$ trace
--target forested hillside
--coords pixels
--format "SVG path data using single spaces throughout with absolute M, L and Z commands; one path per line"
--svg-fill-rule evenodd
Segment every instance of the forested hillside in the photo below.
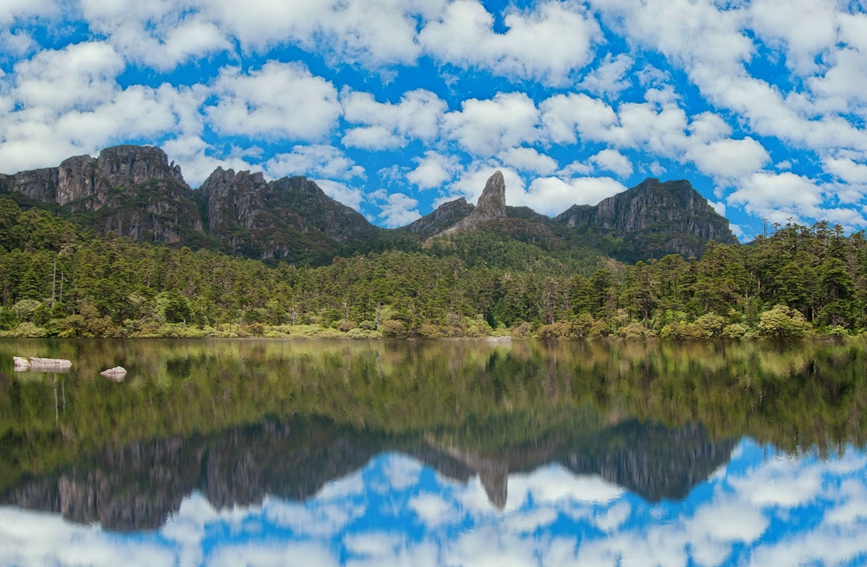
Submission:
M 585 263 L 584 275 L 576 267 L 581 258 L 562 259 L 537 253 L 538 246 L 509 239 L 512 252 L 497 250 L 498 243 L 478 234 L 415 251 L 391 251 L 338 258 L 325 267 L 294 266 L 281 262 L 270 268 L 261 262 L 206 250 L 174 249 L 89 232 L 39 209 L 22 212 L 14 202 L 0 199 L 0 330 L 14 336 L 260 336 L 433 337 L 501 335 L 576 338 L 609 336 L 702 339 L 715 337 L 802 336 L 814 333 L 855 334 L 867 328 L 867 243 L 862 232 L 847 237 L 841 229 L 822 222 L 811 228 L 790 224 L 748 246 L 711 245 L 699 261 L 675 255 L 631 266 Z M 521 269 L 486 263 L 485 258 L 501 258 L 516 253 Z

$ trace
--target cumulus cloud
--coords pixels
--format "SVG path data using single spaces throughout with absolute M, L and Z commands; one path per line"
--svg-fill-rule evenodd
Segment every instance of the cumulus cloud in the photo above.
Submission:
M 406 176 L 407 180 L 416 185 L 421 189 L 428 189 L 441 187 L 445 183 L 454 178 L 455 174 L 461 170 L 461 166 L 459 160 L 454 155 L 444 155 L 434 151 L 430 150 L 426 151 L 423 158 L 414 158 L 417 165 L 414 169 L 408 172 Z
M 215 83 L 213 91 L 218 98 L 217 104 L 205 108 L 212 126 L 222 134 L 246 136 L 262 136 L 279 139 L 317 141 L 326 136 L 334 127 L 342 109 L 338 101 L 337 90 L 329 81 L 311 74 L 307 68 L 297 63 L 283 63 L 272 61 L 264 65 L 261 69 L 244 74 L 237 68 L 223 68 Z
M 571 206 L 577 204 L 594 205 L 605 198 L 610 197 L 627 189 L 624 185 L 609 177 L 578 177 L 566 181 L 556 177 L 534 179 L 520 204 L 530 206 L 539 212 L 553 216 L 562 212 Z
M 585 13 L 581 4 L 548 1 L 540 4 L 531 11 L 509 10 L 503 20 L 507 29 L 505 33 L 496 33 L 493 28 L 494 18 L 478 0 L 458 0 L 447 5 L 441 17 L 426 24 L 419 34 L 418 42 L 438 60 L 462 67 L 483 67 L 497 74 L 518 78 L 534 78 L 553 85 L 566 84 L 573 73 L 586 65 L 592 57 L 591 47 L 602 33 L 593 17 Z
M 407 225 L 421 217 L 416 208 L 419 202 L 408 195 L 401 193 L 387 193 L 384 189 L 380 189 L 370 194 L 370 197 L 376 205 L 380 207 L 381 211 L 378 216 L 386 227 L 393 228 Z
M 363 190 L 344 183 L 328 179 L 320 179 L 314 178 L 313 181 L 330 197 L 341 203 L 358 211 L 364 198 Z
M 232 0 L 217 0 L 208 4 L 207 12 L 245 46 L 257 50 L 265 50 L 270 47 L 289 43 L 299 45 L 307 49 L 339 54 L 342 61 L 355 61 L 365 65 L 379 66 L 391 63 L 409 63 L 415 61 L 421 50 L 417 42 L 417 18 L 432 18 L 439 14 L 445 0 L 325 0 L 314 2 L 275 2 L 268 0 L 250 0 L 241 4 Z
M 491 100 L 470 99 L 463 101 L 461 110 L 447 113 L 444 119 L 447 135 L 470 153 L 485 157 L 494 155 L 500 150 L 535 141 L 541 136 L 537 127 L 540 116 L 535 104 L 525 93 L 498 93 Z
M 56 3 L 51 0 L 3 0 L 0 4 L 0 25 L 10 25 L 19 20 L 31 17 L 50 14 L 56 10 Z
M 179 64 L 214 53 L 231 49 L 232 45 L 225 32 L 206 16 L 195 9 L 196 4 L 181 1 L 169 2 L 138 2 L 134 0 L 121 0 L 110 2 L 99 0 L 81 0 L 80 5 L 83 16 L 93 31 L 105 36 L 108 42 L 127 58 L 138 63 L 163 71 L 174 69 Z
M 28 108 L 44 107 L 56 113 L 75 108 L 81 108 L 108 101 L 114 96 L 117 87 L 116 78 L 124 69 L 125 64 L 121 56 L 109 45 L 103 42 L 86 42 L 71 45 L 61 50 L 43 50 L 32 58 L 15 64 L 15 98 Z
M 719 178 L 741 178 L 759 170 L 770 161 L 770 156 L 763 146 L 755 140 L 749 137 L 741 140 L 727 139 L 714 141 L 707 144 L 699 144 L 689 148 L 685 154 L 688 159 L 694 162 L 699 171 L 712 177 Z
M 517 148 L 511 148 L 500 153 L 498 157 L 504 164 L 515 168 L 520 171 L 530 172 L 545 175 L 550 174 L 557 170 L 558 164 L 554 159 L 547 155 L 542 154 L 532 148 L 521 147 Z
M 341 142 L 348 147 L 356 147 L 373 150 L 403 147 L 409 140 L 416 139 L 431 141 L 438 137 L 440 121 L 448 105 L 431 91 L 419 89 L 405 93 L 398 104 L 376 102 L 372 94 L 346 90 L 342 97 L 344 120 L 351 124 L 361 124 L 362 126 L 348 129 Z
M 26 168 L 53 166 L 71 155 L 94 154 L 107 145 L 130 139 L 161 137 L 167 134 L 199 131 L 202 121 L 198 109 L 205 96 L 201 88 L 176 88 L 166 84 L 154 88 L 137 85 L 121 88 L 116 79 L 124 68 L 123 60 L 111 46 L 103 42 L 83 42 L 58 50 L 45 50 L 15 65 L 15 72 L 7 78 L 4 104 L 0 103 L 0 130 L 3 142 L 0 146 L 0 169 L 11 172 Z
M 590 158 L 589 161 L 595 164 L 599 169 L 612 172 L 622 177 L 626 177 L 632 174 L 633 168 L 629 159 L 618 151 L 611 149 L 607 149 L 601 151 Z
M 277 154 L 265 164 L 265 170 L 273 178 L 297 175 L 315 176 L 333 179 L 349 180 L 355 178 L 365 178 L 364 168 L 358 165 L 344 154 L 342 150 L 329 145 L 316 144 L 307 146 L 294 146 L 292 152 Z
M 827 206 L 825 188 L 807 177 L 788 172 L 776 173 L 760 172 L 752 175 L 742 181 L 736 190 L 727 197 L 727 205 L 741 206 L 748 212 L 760 218 L 766 218 L 774 222 L 784 223 L 791 218 L 796 222 L 805 222 L 809 219 L 816 220 L 823 219 L 849 226 L 864 226 L 867 222 L 857 210 Z
M 631 69 L 635 60 L 627 54 L 620 54 L 613 56 L 609 53 L 596 69 L 587 74 L 577 86 L 578 88 L 599 96 L 612 97 L 631 86 L 631 82 L 626 76 L 627 72 Z

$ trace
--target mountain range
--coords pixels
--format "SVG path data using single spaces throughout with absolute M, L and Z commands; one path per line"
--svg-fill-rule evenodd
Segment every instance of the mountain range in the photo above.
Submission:
M 180 167 L 169 161 L 165 153 L 157 147 L 124 145 L 104 149 L 96 159 L 87 155 L 68 158 L 57 167 L 0 175 L 0 194 L 16 201 L 20 206 L 44 208 L 83 226 L 144 242 L 207 249 L 264 260 L 316 265 L 330 263 L 333 257 L 392 249 L 417 250 L 483 233 L 508 242 L 516 241 L 549 252 L 583 248 L 625 262 L 658 258 L 670 253 L 699 257 L 710 240 L 732 245 L 737 242 L 727 223 L 686 180 L 662 182 L 653 178 L 593 206 L 575 205 L 552 219 L 528 208 L 506 206 L 504 177 L 498 171 L 489 180 L 476 206 L 462 198 L 440 205 L 435 211 L 402 228 L 385 229 L 372 225 L 362 214 L 327 196 L 315 182 L 299 175 L 267 181 L 262 173 L 216 169 L 198 189 L 191 189 L 184 179 Z

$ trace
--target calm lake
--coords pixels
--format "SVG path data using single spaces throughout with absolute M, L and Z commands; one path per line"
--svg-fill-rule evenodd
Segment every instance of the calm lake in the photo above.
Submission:
M 644 344 L 638 343 L 339 342 L 248 340 L 0 340 L 0 565 L 212 565 L 216 566 L 459 565 L 761 566 L 867 565 L 867 343 Z M 13 370 L 12 355 L 68 358 L 74 365 L 65 375 Z M 121 364 L 129 372 L 121 382 L 105 379 L 98 372 Z

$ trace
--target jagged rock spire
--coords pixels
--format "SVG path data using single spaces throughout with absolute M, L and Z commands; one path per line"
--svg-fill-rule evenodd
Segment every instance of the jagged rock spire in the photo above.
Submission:
M 489 178 L 474 210 L 466 217 L 450 228 L 440 234 L 451 234 L 475 229 L 479 225 L 486 222 L 506 217 L 505 188 L 505 182 L 502 173 L 498 170 Z

